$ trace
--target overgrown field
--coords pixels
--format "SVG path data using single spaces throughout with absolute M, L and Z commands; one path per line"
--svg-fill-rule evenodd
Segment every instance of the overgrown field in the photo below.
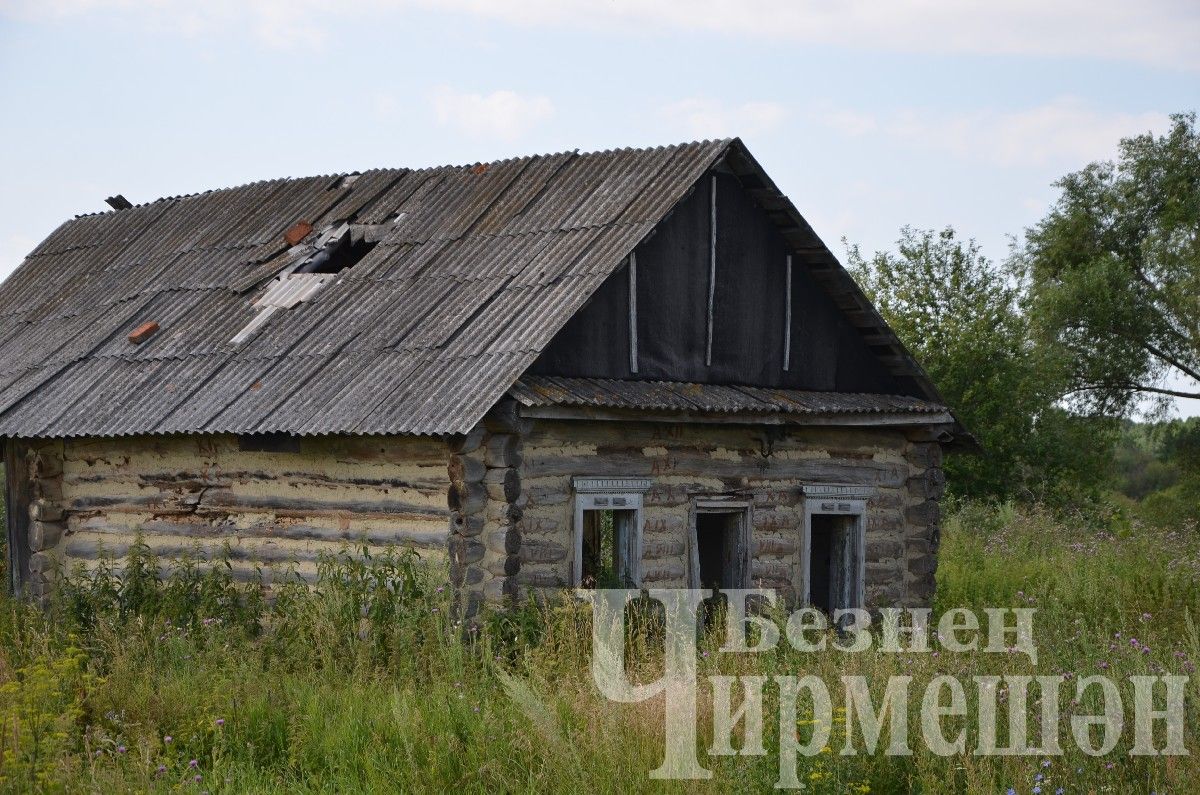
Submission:
M 136 555 L 121 579 L 109 572 L 74 582 L 49 614 L 9 600 L 0 602 L 0 786 L 7 791 L 393 791 L 448 792 L 769 791 L 779 777 L 777 692 L 768 678 L 765 706 L 766 756 L 709 757 L 711 692 L 701 687 L 701 762 L 715 771 L 711 781 L 663 783 L 648 779 L 663 753 L 661 697 L 632 706 L 607 703 L 590 681 L 590 621 L 584 607 L 567 605 L 494 617 L 471 639 L 454 623 L 444 578 L 403 556 L 327 564 L 316 591 L 286 585 L 270 603 L 222 573 L 184 564 L 162 581 L 154 561 Z M 799 760 L 799 776 L 810 792 L 1125 792 L 1190 793 L 1200 791 L 1200 769 L 1193 757 L 1129 757 L 1130 727 L 1114 753 L 1097 759 L 1080 753 L 1063 728 L 1063 756 L 979 757 L 970 754 L 976 732 L 968 728 L 968 754 L 937 757 L 920 742 L 920 693 L 941 672 L 963 678 L 989 673 L 1063 675 L 1063 726 L 1075 709 L 1096 712 L 1096 703 L 1072 706 L 1073 679 L 1082 675 L 1192 674 L 1200 643 L 1193 621 L 1200 606 L 1200 544 L 1194 528 L 1110 530 L 1105 520 L 1057 518 L 1039 510 L 967 506 L 953 513 L 944 528 L 936 612 L 953 607 L 1036 607 L 1037 667 L 1022 654 L 838 652 L 798 653 L 784 642 L 773 652 L 754 655 L 719 654 L 717 637 L 705 639 L 701 673 L 821 674 L 839 706 L 842 674 L 867 675 L 876 704 L 888 675 L 912 675 L 909 758 L 862 753 L 843 757 L 845 722 L 836 718 L 829 751 Z M 648 681 L 658 673 L 653 626 L 634 629 L 634 676 Z M 1194 688 L 1189 684 L 1185 742 L 1194 755 L 1200 751 Z M 802 713 L 794 730 L 806 736 L 812 724 Z M 945 735 L 958 731 L 948 718 Z

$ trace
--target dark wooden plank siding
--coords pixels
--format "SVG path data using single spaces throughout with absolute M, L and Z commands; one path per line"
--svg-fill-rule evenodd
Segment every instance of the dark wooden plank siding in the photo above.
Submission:
M 632 373 L 629 360 L 629 264 L 604 283 L 585 308 L 563 328 L 529 372 L 561 376 L 649 379 L 819 390 L 917 394 L 912 383 L 898 381 L 885 370 L 829 295 L 807 273 L 803 257 L 793 256 L 791 361 L 789 370 L 783 371 L 786 307 L 786 243 L 762 208 L 756 205 L 733 174 L 717 174 L 717 257 L 712 364 L 706 366 L 712 175 L 706 175 L 637 251 L 638 373 Z

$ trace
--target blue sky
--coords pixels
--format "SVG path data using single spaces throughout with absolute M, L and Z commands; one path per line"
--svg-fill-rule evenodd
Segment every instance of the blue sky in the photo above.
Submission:
M 484 160 L 538 152 L 657 144 L 738 134 L 837 254 L 843 237 L 869 251 L 891 246 L 901 226 L 954 226 L 995 258 L 1005 257 L 1009 239 L 1042 216 L 1055 194 L 1051 182 L 1092 160 L 1111 157 L 1121 136 L 1165 129 L 1168 113 L 1200 108 L 1200 5 L 1190 2 L 896 0 L 892 2 L 617 0 L 215 0 L 194 4 L 157 0 L 0 0 L 0 143 L 5 189 L 0 192 L 0 277 L 7 275 L 40 239 L 71 215 L 105 209 L 104 197 L 120 192 L 134 202 L 279 176 Z M 1179 404 L 1185 414 L 1200 414 L 1200 400 Z

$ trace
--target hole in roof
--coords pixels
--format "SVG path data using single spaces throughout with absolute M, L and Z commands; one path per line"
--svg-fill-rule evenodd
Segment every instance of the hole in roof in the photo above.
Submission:
M 379 237 L 371 227 L 354 226 L 344 223 L 324 232 L 316 242 L 316 251 L 305 258 L 292 272 L 296 273 L 327 274 L 339 273 L 358 264 L 378 243 Z

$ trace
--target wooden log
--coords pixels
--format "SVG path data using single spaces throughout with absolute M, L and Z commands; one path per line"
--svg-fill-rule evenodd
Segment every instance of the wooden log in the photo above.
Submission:
M 795 539 L 767 536 L 757 536 L 754 541 L 755 555 L 766 555 L 780 557 L 787 557 L 796 553 L 800 547 Z
M 916 505 L 909 507 L 906 511 L 905 516 L 910 525 L 936 525 L 940 519 L 940 507 L 938 502 L 933 500 L 927 500 Z
M 484 481 L 490 498 L 497 501 L 512 503 L 521 495 L 521 479 L 518 469 L 510 468 L 487 469 Z
M 447 492 L 448 507 L 452 511 L 464 514 L 477 514 L 486 508 L 488 497 L 487 488 L 481 483 L 467 483 L 458 482 L 452 483 Z
M 60 503 L 39 499 L 31 502 L 29 508 L 29 516 L 32 521 L 55 522 L 62 520 L 63 516 L 63 509 Z
M 539 564 L 550 563 L 556 563 L 566 559 L 568 555 L 568 551 L 566 547 L 559 543 L 547 540 L 526 540 L 520 545 L 519 554 L 523 564 L 535 563 Z
M 481 424 L 465 434 L 455 434 L 447 438 L 448 451 L 453 454 L 464 454 L 472 452 L 480 448 L 486 435 L 486 429 Z
M 458 512 L 454 512 L 451 517 L 450 524 L 451 532 L 462 536 L 471 537 L 477 536 L 484 530 L 485 522 L 483 515 L 469 515 Z
M 942 446 L 935 442 L 919 442 L 912 444 L 906 455 L 907 460 L 913 465 L 919 468 L 941 467 L 943 456 Z
M 519 468 L 522 462 L 520 437 L 512 434 L 495 434 L 488 438 L 485 447 L 485 460 L 488 468 L 503 468 L 508 467 Z
M 448 546 L 451 563 L 465 566 L 478 562 L 484 558 L 486 551 L 484 545 L 475 539 L 459 536 L 451 536 Z
M 501 556 L 516 554 L 522 547 L 523 536 L 520 530 L 515 527 L 503 526 L 488 530 L 483 535 L 483 542 L 487 549 Z
M 683 540 L 673 539 L 661 540 L 648 538 L 643 540 L 642 555 L 644 560 L 650 560 L 679 558 L 684 554 L 685 546 Z
M 565 577 L 553 571 L 540 570 L 523 567 L 521 571 L 517 576 L 517 582 L 524 586 L 539 588 L 555 588 L 567 586 L 567 581 Z
M 449 477 L 452 481 L 465 482 L 482 482 L 487 472 L 487 467 L 480 455 L 450 455 L 447 469 Z
M 58 544 L 65 532 L 65 523 L 60 522 L 34 521 L 30 523 L 29 534 L 30 551 L 37 552 L 52 549 Z
M 662 561 L 643 567 L 643 583 L 674 581 L 679 583 L 684 580 L 686 571 L 682 563 L 671 561 Z
M 904 544 L 898 540 L 888 539 L 869 539 L 866 545 L 866 561 L 871 562 L 878 562 L 898 559 L 904 556 Z
M 922 473 L 909 478 L 907 485 L 909 494 L 913 496 L 937 500 L 944 496 L 946 481 L 944 471 L 939 468 L 929 468 Z
M 484 416 L 483 423 L 489 432 L 521 435 L 529 432 L 532 427 L 532 421 L 521 417 L 520 404 L 515 400 L 509 399 L 500 401 Z

